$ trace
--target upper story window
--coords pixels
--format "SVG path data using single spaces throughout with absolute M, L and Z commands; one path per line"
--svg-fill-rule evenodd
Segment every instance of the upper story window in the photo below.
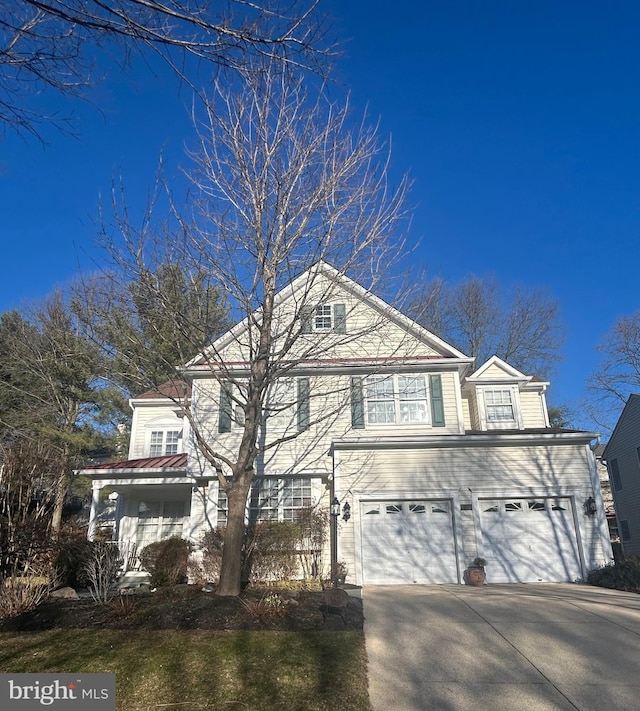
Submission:
M 180 430 L 152 430 L 150 437 L 149 456 L 153 457 L 158 456 L 177 454 L 179 450 Z
M 313 326 L 315 331 L 328 331 L 332 330 L 334 321 L 333 314 L 333 305 L 321 305 L 316 307 Z
M 306 377 L 281 377 L 271 384 L 268 391 L 263 412 L 263 427 L 282 433 L 294 428 L 300 431 L 308 429 L 310 425 L 310 379 Z M 223 384 L 220 391 L 220 398 L 218 418 L 218 433 L 224 433 L 242 430 L 245 424 L 245 414 L 243 406 L 234 399 L 235 395 L 231 384 Z
M 366 423 L 370 425 L 385 424 L 403 424 L 426 423 L 428 419 L 426 379 L 424 375 L 377 375 L 366 378 L 364 392 L 366 404 Z
M 302 323 L 302 333 L 313 333 L 311 332 L 326 333 L 330 332 L 339 333 L 346 333 L 346 308 L 344 303 L 322 303 L 312 306 L 306 306 L 301 309 L 300 316 Z
M 619 464 L 617 459 L 612 459 L 609 463 L 609 468 L 611 481 L 613 485 L 614 490 L 618 491 L 622 489 L 622 483 Z
M 478 401 L 483 429 L 522 429 L 522 424 L 518 391 L 517 386 L 511 385 L 502 386 L 492 385 L 478 388 Z
M 484 390 L 487 421 L 490 422 L 515 421 L 514 405 L 512 399 L 512 393 L 510 389 L 497 389 L 493 390 Z

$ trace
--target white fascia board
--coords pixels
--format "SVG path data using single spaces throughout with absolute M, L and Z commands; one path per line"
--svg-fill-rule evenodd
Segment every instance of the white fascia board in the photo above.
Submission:
M 133 468 L 111 469 L 107 468 L 101 469 L 82 469 L 74 470 L 74 475 L 88 476 L 93 479 L 108 478 L 119 481 L 120 475 L 143 479 L 150 477 L 162 477 L 165 473 L 168 474 L 181 477 L 180 482 L 184 482 L 185 480 L 190 478 L 183 467 L 176 467 L 170 468 L 168 467 L 163 469 L 153 468 Z
M 491 382 L 495 379 L 483 379 L 483 373 L 491 367 L 495 365 L 502 369 L 509 377 L 515 380 L 526 382 L 530 381 L 532 376 L 528 376 L 523 373 L 500 358 L 498 356 L 494 355 L 478 368 L 474 373 L 467 377 L 467 381 L 474 382 L 480 380 L 487 383 Z
M 588 443 L 597 438 L 599 434 L 592 432 L 533 433 L 524 431 L 520 433 L 504 434 L 498 434 L 491 432 L 486 434 L 472 434 L 456 435 L 395 437 L 391 436 L 337 440 L 332 443 L 331 450 L 395 449 L 413 449 L 465 447 L 500 446 L 535 444 L 581 444 Z
M 186 480 L 180 477 L 153 477 L 146 479 L 137 479 L 134 477 L 124 479 L 109 477 L 105 477 L 101 479 L 94 479 L 93 484 L 94 488 L 99 489 L 110 487 L 118 488 L 128 486 L 142 486 L 182 485 L 191 488 L 193 485 L 193 480 Z

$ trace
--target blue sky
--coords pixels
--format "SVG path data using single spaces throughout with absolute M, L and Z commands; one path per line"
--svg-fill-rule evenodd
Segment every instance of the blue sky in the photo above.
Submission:
M 350 89 L 357 108 L 381 119 L 381 132 L 392 135 L 394 175 L 409 171 L 414 179 L 412 239 L 421 241 L 416 257 L 429 274 L 457 282 L 470 274 L 495 276 L 503 286 L 543 287 L 560 302 L 566 333 L 564 360 L 554 376 L 548 400 L 577 407 L 588 375 L 599 362 L 594 348 L 617 318 L 640 308 L 637 274 L 640 257 L 640 104 L 640 7 L 637 3 L 450 1 L 413 0 L 391 4 L 380 0 L 325 0 L 324 7 L 333 15 L 336 34 L 347 40 L 338 78 Z M 62 284 L 94 258 L 95 221 L 100 198 L 108 200 L 112 180 L 122 174 L 133 206 L 141 204 L 151 186 L 161 150 L 166 154 L 169 175 L 176 174 L 190 130 L 188 95 L 179 93 L 169 77 L 140 68 L 132 75 L 113 71 L 94 88 L 93 105 L 52 101 L 52 108 L 74 111 L 80 136 L 76 139 L 45 130 L 46 146 L 28 137 L 0 136 L 0 243 L 0 312 L 44 296 L 57 284 Z

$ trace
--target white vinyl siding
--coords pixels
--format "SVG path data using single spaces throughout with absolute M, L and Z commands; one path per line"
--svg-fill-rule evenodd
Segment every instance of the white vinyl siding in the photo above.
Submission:
M 581 505 L 592 491 L 591 480 L 592 454 L 586 444 L 495 446 L 487 444 L 481 448 L 472 446 L 410 448 L 405 445 L 360 451 L 344 447 L 338 450 L 340 476 L 338 498 L 370 499 L 377 493 L 389 500 L 392 496 L 401 501 L 414 500 L 451 499 L 453 507 L 454 534 L 459 557 L 460 572 L 477 556 L 483 556 L 478 505 L 478 499 L 512 497 L 517 500 L 519 492 L 527 492 L 528 497 L 548 498 L 561 496 L 572 500 L 571 516 L 575 516 L 580 528 L 581 540 L 586 541 L 583 551 L 586 569 L 594 568 L 610 560 L 610 550 L 599 528 L 598 517 L 587 517 L 582 512 Z M 362 523 L 354 520 L 354 525 L 341 525 L 339 557 L 352 569 L 362 571 L 363 535 L 357 528 Z M 540 555 L 544 555 L 544 547 L 556 545 L 552 536 L 541 545 Z

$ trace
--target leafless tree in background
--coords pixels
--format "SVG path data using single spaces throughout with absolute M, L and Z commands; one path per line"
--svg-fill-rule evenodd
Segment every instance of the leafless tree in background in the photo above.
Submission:
M 622 317 L 616 321 L 597 348 L 603 355 L 600 367 L 589 378 L 587 389 L 586 408 L 590 417 L 601 427 L 608 431 L 612 430 L 630 394 L 640 391 L 640 310 L 628 316 Z
M 539 289 L 527 293 L 519 288 L 505 294 L 494 280 L 472 276 L 458 284 L 449 284 L 440 279 L 432 280 L 418 296 L 413 299 L 412 314 L 418 322 L 467 354 L 476 358 L 476 365 L 480 365 L 495 354 L 523 372 L 546 378 L 559 359 L 562 340 L 558 303 Z
M 65 118 L 57 115 L 45 115 L 38 98 L 49 91 L 71 97 L 87 97 L 91 86 L 97 79 L 92 69 L 99 50 L 104 50 L 125 64 L 133 52 L 150 52 L 165 60 L 180 79 L 195 88 L 191 70 L 205 62 L 210 76 L 220 67 L 236 69 L 245 67 L 259 57 L 277 57 L 283 61 L 319 70 L 330 52 L 323 44 L 324 34 L 317 10 L 318 0 L 270 0 L 258 3 L 242 0 L 108 0 L 0 0 L 0 126 L 37 134 L 42 122 L 65 127 Z

